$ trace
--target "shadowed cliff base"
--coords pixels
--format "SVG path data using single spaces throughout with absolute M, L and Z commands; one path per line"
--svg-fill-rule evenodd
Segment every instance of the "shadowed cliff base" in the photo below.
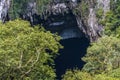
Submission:
M 57 80 L 61 80 L 61 76 L 64 74 L 67 69 L 72 69 L 76 68 L 81 69 L 85 63 L 85 61 L 84 63 L 81 59 L 86 53 L 86 51 L 89 45 L 89 40 L 87 38 L 83 37 L 84 38 L 73 38 L 62 40 L 60 42 L 64 47 L 64 49 L 62 49 L 59 51 L 60 55 L 55 59 L 55 62 L 56 66 L 55 66 L 56 68 Z

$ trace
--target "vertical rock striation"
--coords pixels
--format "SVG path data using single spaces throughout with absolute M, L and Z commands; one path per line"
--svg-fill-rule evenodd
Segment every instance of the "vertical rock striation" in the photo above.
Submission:
M 90 40 L 93 41 L 94 41 L 100 36 L 97 36 L 101 34 L 99 34 L 99 30 L 100 26 L 98 26 L 97 18 L 96 17 L 95 12 L 93 8 L 89 8 L 89 13 L 88 20 L 88 24 L 89 30 L 88 35 L 90 36 Z
M 62 15 L 67 14 L 69 14 L 71 12 L 74 14 L 77 22 L 77 25 L 80 30 L 81 31 L 89 38 L 91 42 L 94 41 L 96 41 L 101 35 L 102 30 L 103 32 L 103 26 L 98 22 L 99 20 L 96 15 L 96 13 L 97 9 L 101 9 L 103 10 L 103 14 L 102 18 L 104 19 L 105 14 L 110 10 L 110 0 L 67 0 L 63 1 L 59 0 L 52 0 L 54 1 L 49 4 L 44 6 L 46 7 L 43 11 L 42 16 L 38 13 L 37 8 L 37 4 L 39 4 L 35 1 L 37 0 L 32 0 L 28 1 L 24 10 L 22 13 L 19 13 L 21 17 L 22 18 L 30 21 L 33 26 L 38 20 L 38 22 L 37 24 L 45 23 L 45 21 L 48 21 L 49 24 L 51 24 L 46 26 L 52 26 L 53 23 L 57 23 L 55 22 L 50 21 L 49 16 L 58 16 L 62 14 Z M 10 8 L 10 4 L 11 0 L 0 0 L 0 19 L 2 22 L 6 22 L 5 21 L 7 17 L 9 8 Z M 58 20 L 60 23 L 65 21 L 63 17 L 63 20 L 60 21 Z M 42 20 L 40 23 L 41 18 Z M 37 18 L 40 17 L 39 19 Z M 77 10 L 77 14 L 76 12 Z M 46 16 L 47 14 L 47 18 Z M 68 31 L 67 29 L 66 31 Z
M 10 8 L 10 4 L 11 0 L 0 0 L 0 19 L 2 22 L 6 22 L 5 21 L 7 17 L 9 8 Z
M 81 2 L 80 7 L 77 8 L 79 9 L 77 9 L 79 13 L 76 15 L 76 17 L 78 24 L 79 28 L 88 36 L 91 42 L 95 41 L 103 34 L 101 34 L 104 29 L 102 25 L 99 23 L 99 19 L 96 15 L 96 13 L 98 9 L 102 9 L 103 10 L 103 14 L 102 18 L 104 19 L 104 17 L 107 11 L 108 12 L 110 9 L 110 0 L 98 0 L 94 1 L 96 0 L 92 0 L 86 1 L 87 0 L 82 0 L 82 4 Z

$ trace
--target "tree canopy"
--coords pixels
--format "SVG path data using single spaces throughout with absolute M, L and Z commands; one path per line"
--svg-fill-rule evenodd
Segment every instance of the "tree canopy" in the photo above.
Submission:
M 84 72 L 77 69 L 73 70 L 70 70 L 66 71 L 65 75 L 63 75 L 63 79 L 61 80 L 120 80 L 120 78 L 119 77 L 111 76 L 109 75 L 111 74 L 95 74 L 93 75 L 87 72 Z M 115 75 L 114 72 L 113 74 Z M 118 76 L 118 75 L 117 74 L 117 76 Z
M 87 53 L 82 59 L 84 59 L 82 60 L 86 62 L 86 63 L 83 68 L 83 70 L 90 72 L 96 73 L 100 73 L 109 71 L 113 69 L 118 68 L 120 67 L 119 65 L 120 59 L 120 40 L 118 38 L 110 36 L 111 37 L 105 36 L 104 36 L 101 38 L 96 42 L 91 44 L 92 45 L 88 48 Z
M 1 23 L 0 26 L 0 79 L 9 80 L 22 80 L 20 79 L 29 80 L 54 80 L 56 76 L 54 68 L 54 63 L 53 59 L 55 58 L 58 53 L 57 53 L 60 47 L 61 48 L 63 47 L 59 44 L 60 36 L 59 38 L 56 34 L 52 34 L 48 31 L 45 31 L 43 28 L 35 26 L 33 29 L 27 21 L 20 20 L 18 19 L 19 20 L 10 21 L 4 24 Z
M 22 18 L 27 20 L 31 22 L 36 19 L 34 19 L 34 17 L 40 18 L 38 22 L 42 20 L 43 18 L 39 15 L 42 15 L 44 11 L 47 14 L 52 12 L 47 11 L 48 4 L 55 6 L 60 6 L 52 3 L 50 2 L 55 1 L 67 2 L 64 5 L 70 5 L 65 8 L 74 7 L 69 4 L 69 0 L 11 0 L 11 4 L 9 12 L 7 18 L 9 15 L 10 19 L 10 20 L 15 19 L 17 19 L 13 21 L 9 21 L 5 23 L 4 24 L 0 23 L 0 79 L 9 80 L 23 80 L 21 79 L 28 80 L 55 80 L 56 77 L 54 65 L 54 59 L 58 54 L 58 50 L 63 47 L 59 44 L 60 38 L 60 37 L 55 34 L 53 34 L 49 31 L 47 31 L 40 26 L 34 26 L 32 28 L 28 21 L 25 21 L 15 18 Z M 96 29 L 102 25 L 94 27 L 97 32 L 98 30 L 97 34 L 101 36 L 96 42 L 91 43 L 87 50 L 87 52 L 83 58 L 81 59 L 86 63 L 82 69 L 82 70 L 77 69 L 73 70 L 67 70 L 65 74 L 63 76 L 63 80 L 120 80 L 120 26 L 120 0 L 110 0 L 111 4 L 110 5 L 110 11 L 105 14 L 107 15 L 104 15 L 104 10 L 100 7 L 98 10 L 95 6 L 95 15 L 98 20 L 98 24 L 102 24 L 104 27 L 104 35 L 99 34 L 99 33 L 100 28 Z M 70 12 L 72 12 L 76 19 L 76 22 L 80 22 L 80 26 L 79 25 L 77 26 L 81 27 L 81 32 L 84 27 L 83 33 L 84 32 L 88 34 L 86 35 L 92 35 L 91 33 L 93 26 L 90 28 L 88 25 L 89 9 L 95 5 L 97 5 L 97 1 L 95 0 L 80 0 L 80 4 L 79 2 L 74 9 L 70 8 Z M 49 23 L 54 22 L 51 17 L 51 21 L 48 20 Z M 49 9 L 51 10 L 50 6 Z M 34 15 L 35 12 L 35 16 Z

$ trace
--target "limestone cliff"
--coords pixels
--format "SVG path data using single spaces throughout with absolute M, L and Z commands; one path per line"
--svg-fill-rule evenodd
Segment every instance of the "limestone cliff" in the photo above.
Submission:
M 23 5 L 26 7 L 20 7 L 19 5 L 20 10 L 18 9 L 20 11 L 15 11 L 18 13 L 13 15 L 18 15 L 19 18 L 25 19 L 30 21 L 32 25 L 41 24 L 47 29 L 53 31 L 51 32 L 56 32 L 64 38 L 80 37 L 84 35 L 83 34 L 84 32 L 85 36 L 89 38 L 91 42 L 92 41 L 96 41 L 102 34 L 101 33 L 104 29 L 104 27 L 99 23 L 99 19 L 97 16 L 97 12 L 100 8 L 101 9 L 103 10 L 102 17 L 100 18 L 104 19 L 105 13 L 109 11 L 110 7 L 110 0 L 52 0 L 44 6 L 44 7 L 41 11 L 43 12 L 41 13 L 40 14 L 38 8 L 37 4 L 38 4 L 37 0 L 28 0 L 27 4 L 25 1 Z M 12 19 L 10 13 L 11 12 L 12 12 L 13 7 L 12 4 L 14 0 L 0 0 L 0 19 L 3 23 L 4 22 L 9 19 L 8 18 Z M 11 7 L 12 9 L 10 9 Z M 16 8 L 15 10 L 17 10 Z
M 6 20 L 8 15 L 8 11 L 10 7 L 10 4 L 11 0 L 0 0 L 0 19 L 2 22 L 6 22 L 4 21 Z

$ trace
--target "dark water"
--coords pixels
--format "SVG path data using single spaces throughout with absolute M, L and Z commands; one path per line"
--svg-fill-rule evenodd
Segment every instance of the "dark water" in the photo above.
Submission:
M 63 75 L 67 69 L 72 69 L 77 67 L 77 68 L 81 69 L 85 63 L 85 61 L 84 63 L 81 59 L 86 53 L 87 48 L 89 45 L 89 40 L 85 38 L 80 38 L 82 39 L 78 38 L 71 38 L 73 39 L 61 40 L 60 42 L 64 47 L 64 49 L 62 49 L 58 52 L 61 54 L 57 57 L 55 61 L 56 67 L 57 80 L 61 80 L 61 75 Z

